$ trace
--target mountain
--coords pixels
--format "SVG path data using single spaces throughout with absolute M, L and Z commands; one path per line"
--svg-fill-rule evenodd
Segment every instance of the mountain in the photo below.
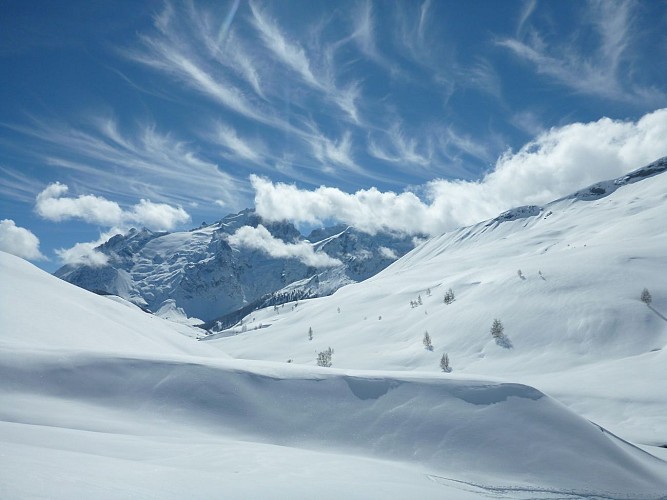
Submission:
M 316 367 L 312 358 L 299 365 L 227 358 L 214 342 L 196 342 L 192 328 L 148 315 L 121 299 L 96 295 L 55 278 L 19 258 L 0 252 L 0 314 L 3 326 L 0 333 L 0 495 L 4 498 L 291 498 L 452 498 L 611 498 L 660 499 L 667 490 L 667 463 L 580 416 L 540 390 L 518 383 L 459 373 L 345 370 Z M 341 292 L 367 287 L 366 283 L 340 289 L 334 296 L 302 302 L 293 315 L 333 301 Z M 374 364 L 392 366 L 397 350 L 376 350 Z M 254 332 L 245 338 L 259 345 L 267 339 L 254 337 Z M 357 330 L 359 349 L 365 349 L 364 334 Z M 511 332 L 517 350 L 522 348 L 519 336 Z M 471 300 L 463 293 L 452 305 Z M 395 290 L 376 290 L 391 297 Z M 604 405 L 604 400 L 592 399 L 591 404 Z
M 55 275 L 85 289 L 118 295 L 151 311 L 176 320 L 191 317 L 205 321 L 216 320 L 224 322 L 224 317 L 241 309 L 245 311 L 290 300 L 330 294 L 342 286 L 369 278 L 414 247 L 411 238 L 387 234 L 369 235 L 346 226 L 338 226 L 313 231 L 306 240 L 290 222 L 265 222 L 251 209 L 230 215 L 218 222 L 188 231 L 170 233 L 131 229 L 127 234 L 115 236 L 95 249 L 109 258 L 105 266 L 67 265 L 56 271 Z M 272 237 L 287 244 L 308 241 L 315 252 L 323 253 L 342 263 L 326 270 L 305 264 L 296 258 L 273 257 L 265 252 L 230 243 L 229 237 L 245 226 L 256 228 L 263 225 Z
M 333 347 L 333 366 L 345 369 L 440 371 L 439 359 L 446 352 L 455 375 L 497 377 L 529 385 L 559 399 L 580 414 L 627 439 L 653 446 L 667 446 L 667 370 L 667 159 L 662 159 L 620 178 L 599 183 L 541 207 L 525 207 L 509 211 L 498 217 L 432 238 L 368 280 L 339 289 L 331 296 L 254 312 L 242 320 L 247 331 L 234 327 L 207 338 L 207 342 L 236 357 L 314 365 L 317 353 Z M 489 331 L 495 318 L 501 321 L 507 343 L 496 342 Z M 640 300 L 643 288 L 648 288 L 653 300 L 648 305 Z M 426 330 L 432 339 L 433 351 L 425 349 L 422 342 Z M 456 299 L 449 305 L 442 300 L 451 287 Z M 314 340 L 307 340 L 311 328 Z

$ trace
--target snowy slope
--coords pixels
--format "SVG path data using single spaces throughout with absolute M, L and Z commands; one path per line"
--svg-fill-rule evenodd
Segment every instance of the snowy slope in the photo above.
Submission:
M 340 289 L 330 297 L 255 312 L 245 320 L 247 333 L 226 332 L 211 344 L 236 357 L 314 364 L 317 352 L 331 346 L 335 351 L 332 366 L 344 368 L 439 371 L 440 356 L 447 353 L 456 374 L 482 374 L 530 384 L 556 397 L 580 413 L 629 439 L 653 445 L 667 445 L 667 234 L 665 218 L 667 210 L 667 160 L 663 160 L 626 178 L 597 185 L 543 207 L 516 209 L 496 219 L 448 233 L 428 241 L 368 281 Z M 506 349 L 496 344 L 489 331 L 494 318 L 500 318 L 513 348 Z M 653 302 L 650 307 L 638 300 L 644 286 L 652 292 Z M 425 331 L 429 332 L 435 349 L 427 351 L 421 342 Z M 451 287 L 457 299 L 450 305 L 443 304 L 444 293 Z M 421 297 L 422 306 L 409 305 Z M 308 329 L 313 329 L 313 341 L 308 340 Z M 253 330 L 261 322 L 263 329 Z
M 134 229 L 124 235 L 117 235 L 96 249 L 108 258 L 108 264 L 97 268 L 84 265 L 67 265 L 56 271 L 56 275 L 85 289 L 115 294 L 156 312 L 166 306 L 166 318 L 183 317 L 175 311 L 181 309 L 187 317 L 210 321 L 259 301 L 266 302 L 284 301 L 286 297 L 309 297 L 326 295 L 347 284 L 365 279 L 376 273 L 413 248 L 412 238 L 387 235 L 371 236 L 343 225 L 314 231 L 307 237 L 314 249 L 343 263 L 331 269 L 311 267 L 294 258 L 279 258 L 228 242 L 228 237 L 244 226 L 256 227 L 262 223 L 274 238 L 290 244 L 305 239 L 291 223 L 268 223 L 249 209 L 226 217 L 218 222 L 188 231 L 172 233 L 155 233 L 145 229 L 138 231 Z
M 198 342 L 187 335 L 189 327 L 162 320 L 67 284 L 12 256 L 0 252 L 1 341 L 0 352 L 0 496 L 4 498 L 221 498 L 375 498 L 476 498 L 489 495 L 513 498 L 574 498 L 593 495 L 605 498 L 660 498 L 667 489 L 667 464 L 619 439 L 529 386 L 464 375 L 327 369 L 302 365 L 226 359 L 212 342 Z

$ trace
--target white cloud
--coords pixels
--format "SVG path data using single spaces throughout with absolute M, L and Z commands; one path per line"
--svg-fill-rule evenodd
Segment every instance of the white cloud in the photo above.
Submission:
M 527 23 L 536 5 L 531 1 L 523 11 L 519 21 L 517 37 L 498 41 L 498 45 L 512 51 L 515 56 L 532 64 L 537 72 L 547 76 L 581 94 L 592 95 L 623 102 L 635 102 L 653 104 L 664 101 L 665 95 L 662 90 L 652 87 L 645 87 L 633 81 L 635 72 L 632 67 L 635 57 L 634 38 L 638 31 L 634 25 L 636 2 L 591 1 L 584 4 L 586 8 L 580 17 L 582 21 L 576 28 L 573 36 L 560 38 L 567 41 L 559 44 L 549 42 L 539 31 Z M 591 32 L 595 34 L 598 41 L 597 46 L 587 47 L 584 52 L 571 43 L 572 38 L 581 37 L 591 38 Z
M 422 166 L 426 166 L 430 165 L 433 153 L 430 147 L 422 146 L 415 138 L 407 137 L 404 131 L 398 126 L 394 125 L 387 133 L 386 145 L 382 146 L 371 140 L 369 142 L 368 153 L 375 158 L 394 163 L 405 163 L 416 164 Z
M 84 265 L 90 267 L 102 267 L 106 265 L 108 261 L 108 256 L 96 250 L 97 247 L 107 241 L 116 234 L 122 234 L 121 230 L 117 228 L 113 228 L 110 230 L 101 234 L 97 241 L 76 243 L 73 247 L 66 249 L 56 249 L 55 251 L 62 265 Z
M 350 194 L 337 189 L 323 186 L 311 191 L 299 189 L 293 185 L 272 182 L 264 178 L 251 175 L 257 213 L 269 220 L 287 219 L 299 223 L 319 224 L 326 220 L 338 220 L 370 233 L 386 230 L 415 234 L 419 233 L 436 234 L 459 226 L 472 224 L 493 217 L 510 208 L 527 204 L 542 204 L 566 195 L 595 182 L 620 176 L 667 154 L 667 108 L 647 114 L 636 122 L 614 120 L 603 118 L 595 122 L 571 124 L 543 132 L 515 153 L 508 151 L 498 159 L 493 170 L 479 181 L 434 180 L 423 187 L 424 201 L 412 192 L 382 192 L 373 188 Z
M 279 239 L 273 237 L 264 226 L 260 225 L 256 228 L 245 226 L 239 228 L 233 235 L 229 236 L 228 240 L 230 244 L 260 250 L 273 257 L 280 258 L 294 258 L 309 266 L 318 267 L 328 267 L 341 265 L 340 261 L 329 256 L 323 252 L 315 252 L 312 245 L 307 242 L 303 241 L 295 243 L 286 243 Z
M 57 182 L 47 186 L 44 190 L 37 195 L 35 207 L 37 214 L 46 219 L 56 221 L 78 218 L 87 222 L 105 225 L 112 225 L 119 224 L 123 215 L 123 211 L 117 203 L 92 195 L 82 195 L 76 198 L 63 197 L 68 191 L 68 186 Z
M 380 255 L 386 258 L 394 260 L 398 259 L 398 255 L 395 252 L 395 251 L 387 247 L 381 246 L 379 249 Z
M 180 224 L 190 221 L 190 216 L 181 206 L 175 207 L 166 204 L 158 203 L 154 203 L 148 200 L 141 199 L 139 203 L 133 206 L 130 212 L 125 212 L 125 219 L 131 223 L 137 223 L 151 229 L 162 230 L 170 230 Z
M 257 150 L 264 149 L 257 145 L 252 145 L 240 137 L 237 133 L 235 129 L 222 123 L 216 123 L 216 132 L 214 138 L 216 142 L 231 152 L 231 156 L 238 158 L 255 162 L 261 160 Z
M 43 260 L 46 258 L 41 253 L 39 249 L 39 239 L 30 230 L 17 226 L 13 220 L 9 219 L 0 220 L 0 250 L 28 260 Z
M 123 210 L 118 203 L 93 195 L 81 195 L 75 198 L 63 196 L 68 192 L 68 186 L 57 182 L 49 185 L 36 196 L 35 212 L 47 220 L 60 221 L 71 219 L 80 219 L 90 223 L 99 224 L 103 226 L 124 226 L 130 224 L 142 225 L 148 228 L 158 230 L 170 230 L 179 224 L 189 221 L 191 216 L 181 207 L 174 207 L 168 204 L 156 203 L 143 199 L 128 210 Z
M 261 10 L 252 2 L 249 3 L 253 17 L 253 24 L 258 31 L 262 38 L 266 47 L 273 52 L 276 57 L 287 66 L 298 74 L 308 84 L 317 88 L 322 88 L 323 86 L 315 77 L 312 71 L 310 62 L 303 49 L 298 43 L 289 41 L 274 22 Z
M 38 140 L 35 150 L 44 163 L 61 171 L 63 176 L 72 175 L 81 188 L 109 193 L 119 197 L 145 198 L 165 203 L 185 205 L 193 200 L 208 205 L 216 199 L 224 199 L 229 202 L 238 203 L 248 189 L 243 181 L 202 156 L 198 150 L 192 147 L 192 143 L 180 139 L 173 134 L 161 132 L 153 123 L 144 123 L 124 131 L 113 117 L 94 116 L 76 128 L 66 123 L 34 118 L 29 126 L 10 126 L 12 130 Z M 119 178 L 132 180 L 132 182 L 118 182 Z
M 91 242 L 85 242 L 83 243 L 78 243 L 68 249 L 56 249 L 55 252 L 63 265 L 84 265 L 90 267 L 102 267 L 108 263 L 108 257 L 104 254 L 95 250 L 95 248 L 99 244 Z
M 313 136 L 311 144 L 315 158 L 324 164 L 331 163 L 350 168 L 354 170 L 358 169 L 352 157 L 352 151 L 351 134 L 347 130 L 338 141 L 331 140 L 323 135 Z

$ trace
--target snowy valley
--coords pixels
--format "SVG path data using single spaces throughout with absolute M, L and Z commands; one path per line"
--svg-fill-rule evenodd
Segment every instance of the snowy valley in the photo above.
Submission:
M 667 497 L 667 332 L 667 158 L 618 179 L 600 183 L 542 207 L 521 207 L 486 221 L 432 238 L 410 251 L 411 239 L 365 240 L 364 249 L 380 256 L 380 247 L 406 254 L 375 275 L 392 260 L 355 271 L 336 269 L 349 280 L 331 295 L 273 305 L 251 312 L 234 325 L 213 334 L 145 312 L 126 298 L 165 314 L 180 307 L 196 318 L 213 307 L 226 313 L 300 280 L 312 280 L 304 264 L 291 259 L 271 263 L 258 252 L 243 262 L 247 272 L 238 278 L 236 294 L 215 295 L 212 284 L 234 273 L 224 256 L 235 252 L 219 234 L 230 234 L 229 219 L 185 233 L 165 235 L 137 231 L 102 246 L 113 258 L 105 273 L 78 268 L 59 271 L 66 280 L 126 297 L 96 295 L 50 275 L 11 255 L 0 253 L 2 335 L 0 339 L 0 498 L 109 498 L 547 498 L 661 499 Z M 349 263 L 354 252 L 340 242 L 345 229 L 308 238 L 326 252 L 326 244 L 338 245 L 328 255 Z M 293 242 L 291 229 L 276 224 L 271 234 Z M 316 365 L 317 356 L 332 347 L 331 368 Z M 443 371 L 440 362 L 446 353 L 451 371 Z M 496 318 L 504 330 L 490 333 Z M 166 248 L 179 258 L 165 260 Z M 196 265 L 183 263 L 197 254 Z

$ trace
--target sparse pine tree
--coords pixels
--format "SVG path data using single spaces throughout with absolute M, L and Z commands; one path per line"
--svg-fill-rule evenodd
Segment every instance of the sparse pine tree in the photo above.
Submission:
M 491 334 L 495 340 L 496 344 L 501 347 L 509 349 L 513 347 L 511 340 L 504 334 L 504 328 L 502 324 L 499 319 L 494 319 L 491 329 Z
M 450 373 L 452 370 L 449 359 L 448 355 L 446 353 L 444 354 L 443 354 L 440 360 L 440 366 L 443 372 Z
M 640 300 L 648 305 L 650 305 L 652 301 L 652 297 L 648 289 L 644 288 L 641 294 L 640 299 Z
M 418 305 L 422 305 L 423 304 L 422 300 L 421 295 L 418 295 L 417 301 Z
M 433 349 L 432 341 L 428 331 L 425 331 L 423 338 L 423 343 L 426 349 L 430 351 L 434 350 Z
M 312 327 L 309 327 L 308 334 L 308 338 L 311 342 L 313 338 L 313 332 Z
M 332 356 L 334 351 L 330 346 L 324 351 L 319 352 L 317 356 L 317 366 L 324 367 L 332 367 Z
M 426 295 L 429 296 L 431 296 L 431 290 L 429 287 L 426 291 Z
M 455 296 L 453 290 L 450 288 L 449 288 L 444 297 L 444 303 L 446 304 L 450 304 L 455 300 Z
M 491 335 L 496 339 L 502 339 L 504 336 L 504 328 L 500 320 L 496 318 L 493 322 L 491 329 Z
M 525 279 L 523 274 L 520 268 L 517 272 L 518 277 L 521 279 Z

